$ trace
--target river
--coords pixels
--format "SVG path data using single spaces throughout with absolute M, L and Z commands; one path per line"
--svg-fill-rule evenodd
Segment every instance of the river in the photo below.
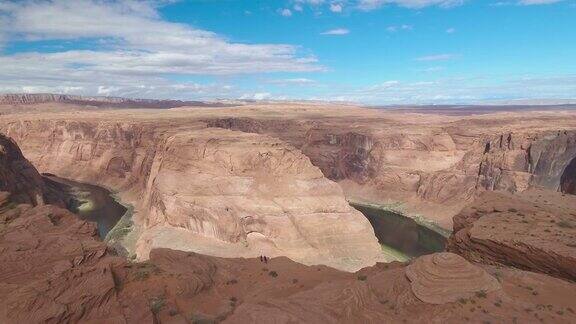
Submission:
M 420 224 L 413 219 L 375 206 L 355 203 L 350 204 L 362 213 L 372 225 L 376 236 L 386 253 L 394 255 L 401 261 L 410 259 L 421 255 L 444 251 L 447 237 L 432 229 Z M 53 182 L 63 191 L 69 195 L 68 208 L 82 219 L 96 223 L 100 237 L 104 239 L 128 210 L 116 200 L 112 192 L 102 187 L 59 177 L 51 174 L 44 174 L 45 178 Z
M 412 218 L 387 210 L 370 205 L 351 203 L 352 206 L 363 214 L 373 226 L 375 234 L 383 248 L 389 252 L 395 252 L 402 259 L 408 259 L 427 254 L 444 251 L 446 242 L 446 237 L 437 231 L 418 223 Z
M 127 209 L 115 199 L 112 192 L 100 186 L 79 182 L 68 179 L 62 178 L 49 174 L 44 174 L 44 177 L 58 184 L 60 189 L 69 194 L 68 209 L 77 214 L 82 219 L 89 221 L 96 222 L 99 235 L 103 240 L 110 230 L 115 226 L 122 216 L 126 213 Z

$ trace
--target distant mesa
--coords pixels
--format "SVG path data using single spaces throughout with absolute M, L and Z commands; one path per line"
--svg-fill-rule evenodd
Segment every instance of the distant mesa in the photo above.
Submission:
M 89 106 L 116 108 L 137 108 L 160 109 L 165 109 L 189 106 L 214 107 L 221 107 L 232 106 L 227 103 L 214 102 L 192 101 L 168 100 L 146 99 L 133 99 L 117 97 L 89 96 L 66 95 L 60 94 L 5 94 L 0 96 L 0 105 L 27 105 L 47 103 L 62 103 Z

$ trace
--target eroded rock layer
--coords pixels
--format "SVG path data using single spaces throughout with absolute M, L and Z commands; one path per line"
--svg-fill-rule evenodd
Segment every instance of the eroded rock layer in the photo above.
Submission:
M 422 301 L 433 304 L 441 304 L 449 302 L 455 302 L 461 299 L 470 297 L 481 291 L 484 293 L 499 290 L 501 287 L 498 281 L 484 270 L 479 267 L 473 265 L 460 256 L 452 253 L 439 253 L 420 257 L 406 268 L 406 274 L 410 282 L 413 293 Z
M 449 241 L 448 249 L 463 256 L 471 261 L 489 264 L 502 264 L 544 273 L 570 280 L 576 280 L 576 197 L 546 190 L 529 190 L 525 192 L 513 194 L 505 193 L 487 192 L 454 218 L 454 231 Z

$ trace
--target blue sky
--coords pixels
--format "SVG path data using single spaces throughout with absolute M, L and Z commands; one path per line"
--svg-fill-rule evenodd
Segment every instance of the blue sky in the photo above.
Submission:
M 230 98 L 327 100 L 382 104 L 473 103 L 513 100 L 576 99 L 576 0 L 538 0 L 481 1 L 467 0 L 211 0 L 168 1 L 100 0 L 0 1 L 0 92 L 46 92 L 155 98 L 200 99 Z

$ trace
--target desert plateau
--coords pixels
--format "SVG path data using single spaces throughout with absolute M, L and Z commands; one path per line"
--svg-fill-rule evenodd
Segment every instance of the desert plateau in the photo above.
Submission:
M 2 136 L 2 196 L 0 321 L 5 322 L 196 322 L 200 321 L 247 322 L 462 322 L 467 320 L 496 322 L 529 321 L 568 323 L 575 321 L 576 275 L 576 197 L 574 190 L 576 154 L 576 111 L 569 109 L 451 115 L 440 113 L 371 109 L 348 105 L 299 103 L 250 103 L 229 107 L 183 107 L 167 109 L 113 108 L 95 111 L 85 105 L 23 95 L 20 103 L 4 102 L 0 125 Z M 92 195 L 82 196 L 82 182 L 110 189 L 98 195 L 115 195 L 101 204 L 121 203 L 119 211 L 112 211 L 116 225 L 101 233 L 98 220 L 72 214 L 72 202 L 90 209 Z M 271 258 L 263 264 L 261 255 Z

